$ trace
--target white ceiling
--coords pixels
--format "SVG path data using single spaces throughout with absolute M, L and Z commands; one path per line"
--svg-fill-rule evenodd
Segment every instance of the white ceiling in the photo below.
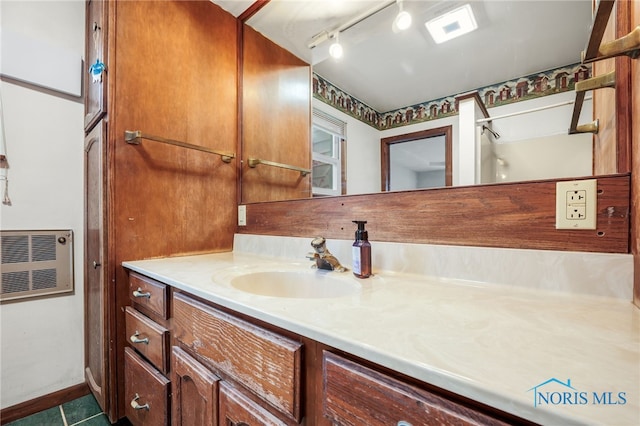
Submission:
M 469 0 L 404 0 L 404 8 L 414 16 L 410 30 L 396 34 L 392 30 L 392 22 L 399 7 L 393 4 L 340 34 L 340 41 L 344 48 L 344 57 L 338 61 L 328 57 L 329 40 L 313 49 L 307 48 L 311 38 L 323 31 L 336 29 L 352 19 L 382 4 L 393 3 L 388 0 L 272 0 L 246 23 L 265 36 L 312 65 L 316 73 L 380 112 L 384 112 L 506 81 L 579 62 L 581 51 L 585 48 L 591 25 L 591 0 Z M 428 19 L 465 3 L 471 3 L 479 29 L 457 39 L 438 45 L 433 42 L 424 25 Z M 211 0 L 238 17 L 253 1 Z

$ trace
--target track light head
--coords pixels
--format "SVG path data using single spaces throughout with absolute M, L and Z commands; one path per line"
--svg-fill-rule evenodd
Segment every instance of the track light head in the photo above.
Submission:
M 343 48 L 340 43 L 339 40 L 339 32 L 337 32 L 334 37 L 335 39 L 334 43 L 330 46 L 329 51 L 331 57 L 335 59 L 340 59 L 343 55 Z
M 403 10 L 403 4 L 402 0 L 397 1 L 399 8 L 399 12 L 393 21 L 392 28 L 395 33 L 408 29 L 411 25 L 412 21 L 412 17 L 408 12 Z

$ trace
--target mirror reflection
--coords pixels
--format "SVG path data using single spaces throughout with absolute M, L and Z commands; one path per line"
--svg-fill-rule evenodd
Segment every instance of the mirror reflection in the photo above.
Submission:
M 588 78 L 592 70 L 578 63 L 591 27 L 591 0 L 542 2 L 532 1 L 403 1 L 403 9 L 412 15 L 412 25 L 405 31 L 394 30 L 392 23 L 398 12 L 397 1 L 271 1 L 247 21 L 248 25 L 312 66 L 312 106 L 342 125 L 342 137 L 313 127 L 313 195 L 328 195 L 370 193 L 384 189 L 381 140 L 444 126 L 452 126 L 451 185 L 464 185 L 472 183 L 501 182 L 591 174 L 591 134 L 566 136 L 572 111 L 573 87 L 577 80 Z M 445 43 L 436 43 L 424 24 L 466 3 L 470 3 L 478 28 Z M 493 120 L 474 124 L 477 141 L 469 143 L 459 121 L 457 95 L 478 90 Z M 477 144 L 479 167 L 477 180 L 470 182 L 464 178 L 464 155 Z M 408 154 L 433 168 L 445 160 L 424 153 Z M 343 58 L 335 59 L 330 56 L 330 48 L 337 40 L 343 46 Z M 582 108 L 581 121 L 591 121 L 591 104 L 589 99 Z M 500 135 L 500 140 L 481 133 L 482 125 L 487 125 Z M 540 154 L 541 162 L 527 162 L 531 150 Z M 566 157 L 578 144 L 585 155 Z M 334 155 L 338 146 L 343 148 L 339 159 Z M 404 189 L 391 183 L 389 190 Z M 567 167 L 575 161 L 581 163 L 575 167 Z
M 444 136 L 437 136 L 429 138 L 420 139 L 390 146 L 389 154 L 390 158 L 389 170 L 389 191 L 432 188 L 446 185 L 445 179 L 446 175 L 445 170 L 445 141 Z

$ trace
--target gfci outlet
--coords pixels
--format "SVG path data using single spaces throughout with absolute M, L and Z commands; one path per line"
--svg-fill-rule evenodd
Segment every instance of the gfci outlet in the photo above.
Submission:
M 238 226 L 246 226 L 247 222 L 246 221 L 246 205 L 239 205 L 238 208 Z
M 597 225 L 596 221 L 597 207 L 597 179 L 585 180 L 556 182 L 556 229 L 582 229 L 595 230 Z

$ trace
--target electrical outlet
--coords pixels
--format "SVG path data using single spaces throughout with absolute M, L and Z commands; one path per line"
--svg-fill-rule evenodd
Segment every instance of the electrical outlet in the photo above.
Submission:
M 239 205 L 238 208 L 238 226 L 246 226 L 247 222 L 246 221 L 246 205 Z
M 596 230 L 597 200 L 597 179 L 586 180 L 557 182 L 556 185 L 556 229 L 587 229 Z

